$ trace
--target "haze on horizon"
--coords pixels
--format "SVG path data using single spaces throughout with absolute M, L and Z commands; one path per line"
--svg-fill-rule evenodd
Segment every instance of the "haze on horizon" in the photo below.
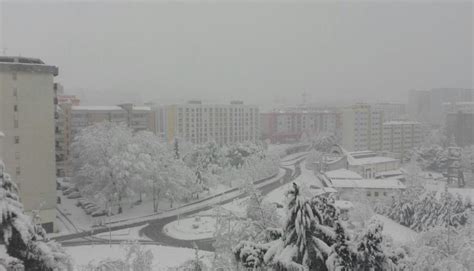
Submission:
M 136 103 L 151 101 L 162 103 L 183 101 L 196 98 L 211 102 L 226 102 L 233 99 L 239 99 L 251 104 L 302 103 L 302 92 L 308 93 L 310 98 L 305 102 L 326 103 L 361 101 L 405 101 L 408 89 L 427 89 L 439 87 L 473 88 L 473 6 L 472 2 L 438 3 L 423 2 L 291 3 L 241 3 L 87 2 L 22 2 L 2 2 L 0 47 L 6 48 L 6 54 L 36 57 L 60 68 L 60 74 L 56 80 L 64 85 L 66 92 L 79 95 L 86 104 L 112 104 L 130 101 Z

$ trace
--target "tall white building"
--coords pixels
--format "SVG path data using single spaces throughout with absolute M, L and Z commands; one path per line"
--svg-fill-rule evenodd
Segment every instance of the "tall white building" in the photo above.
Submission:
M 417 122 L 409 121 L 391 121 L 383 123 L 383 151 L 385 151 L 394 154 L 398 158 L 403 158 L 405 154 L 415 147 L 422 143 L 422 131 L 423 129 L 421 123 Z
M 248 141 L 255 141 L 259 139 L 259 110 L 257 106 L 247 105 L 240 101 L 233 101 L 229 104 L 204 104 L 200 101 L 191 101 L 186 104 L 167 105 L 156 108 L 156 121 L 157 133 L 163 136 L 167 141 L 172 142 L 177 138 L 183 140 L 194 143 L 204 143 L 213 139 L 216 143 L 223 144 Z
M 357 104 L 350 107 L 344 108 L 342 110 L 341 116 L 342 138 L 341 143 L 344 148 L 349 151 L 356 151 L 365 150 L 380 151 L 382 148 L 382 131 L 383 115 L 382 111 L 373 108 L 367 104 Z
M 20 57 L 0 57 L 0 131 L 4 132 L 3 147 L 0 154 L 10 174 L 19 187 L 21 200 L 27 213 L 35 210 L 39 211 L 41 222 L 47 232 L 51 232 L 55 229 L 56 207 L 55 133 L 55 105 L 54 78 L 58 73 L 58 67 L 47 65 L 39 59 Z

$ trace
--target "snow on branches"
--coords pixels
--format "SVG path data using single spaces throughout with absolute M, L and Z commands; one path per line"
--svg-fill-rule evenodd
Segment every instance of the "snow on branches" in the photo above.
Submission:
M 46 234 L 41 225 L 37 225 L 33 222 L 32 218 L 24 214 L 23 206 L 20 201 L 16 184 L 11 179 L 9 175 L 4 172 L 4 165 L 0 160 L 0 230 L 6 247 L 6 251 L 11 259 L 3 263 L 0 260 L 0 267 L 4 264 L 6 269 L 10 268 L 23 266 L 26 270 L 72 270 L 71 262 L 69 257 L 58 243 L 48 240 Z

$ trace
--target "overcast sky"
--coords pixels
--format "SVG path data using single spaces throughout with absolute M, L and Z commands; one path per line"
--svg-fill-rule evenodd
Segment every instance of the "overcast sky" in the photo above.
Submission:
M 37 57 L 60 68 L 58 79 L 69 93 L 79 94 L 86 104 L 111 104 L 128 101 L 138 103 L 151 100 L 163 103 L 199 98 L 212 102 L 226 102 L 232 99 L 240 99 L 252 104 L 271 104 L 277 102 L 302 103 L 302 92 L 308 92 L 309 102 L 326 103 L 357 101 L 406 101 L 408 89 L 427 89 L 437 87 L 473 87 L 473 4 L 469 2 L 442 3 L 417 2 L 315 3 L 196 3 L 112 3 L 108 2 L 64 3 L 59 2 L 39 3 L 2 3 L 1 47 L 7 47 L 7 54 Z

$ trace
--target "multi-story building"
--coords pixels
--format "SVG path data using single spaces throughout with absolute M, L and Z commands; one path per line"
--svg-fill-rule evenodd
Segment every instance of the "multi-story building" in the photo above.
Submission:
M 412 121 L 390 121 L 383 123 L 383 143 L 382 150 L 389 153 L 393 154 L 398 158 L 403 158 L 405 154 L 415 147 L 422 143 L 422 127 L 421 123 Z
M 119 106 L 84 106 L 71 106 L 71 135 L 73 136 L 77 133 L 82 129 L 91 125 L 105 121 L 120 123 L 127 123 L 127 113 L 124 109 Z
M 377 110 L 382 112 L 383 116 L 383 121 L 385 122 L 389 121 L 396 120 L 406 119 L 406 105 L 401 103 L 376 103 L 371 105 L 374 110 Z
M 257 106 L 247 105 L 240 101 L 233 101 L 229 104 L 221 104 L 217 105 L 209 104 L 204 104 L 200 101 L 191 101 L 185 104 L 166 105 L 156 108 L 157 133 L 163 136 L 169 142 L 173 142 L 176 138 L 194 143 L 204 143 L 213 139 L 216 143 L 224 144 L 247 141 L 256 141 L 259 137 L 259 110 Z
M 38 211 L 43 226 L 48 233 L 55 230 L 56 206 L 55 131 L 55 102 L 54 77 L 58 75 L 58 67 L 47 65 L 39 59 L 20 57 L 12 57 L 2 56 L 0 60 L 0 130 L 4 133 L 3 146 L 1 156 L 12 178 L 18 186 L 21 200 L 27 213 Z
M 286 111 L 280 110 L 260 114 L 261 122 L 261 133 L 262 139 L 268 139 L 273 143 L 294 142 L 300 140 L 304 133 L 309 136 L 325 132 L 326 133 L 336 134 L 338 125 L 338 112 L 326 110 L 318 111 L 294 110 L 290 110 Z
M 342 137 L 341 143 L 344 148 L 350 151 L 370 150 L 375 151 L 380 151 L 382 148 L 382 131 L 383 115 L 382 111 L 373 108 L 367 104 L 357 104 L 350 107 L 343 108 L 341 113 Z
M 474 112 L 467 112 L 459 111 L 455 113 L 448 113 L 446 116 L 446 130 L 449 136 L 454 136 L 457 145 L 462 147 L 472 145 L 474 145 Z
M 409 96 L 409 111 L 412 117 L 413 118 L 419 121 L 426 122 L 435 125 L 442 125 L 444 120 L 443 117 L 443 103 L 473 102 L 474 102 L 474 89 L 446 88 L 436 88 L 438 89 L 426 90 L 411 90 Z

